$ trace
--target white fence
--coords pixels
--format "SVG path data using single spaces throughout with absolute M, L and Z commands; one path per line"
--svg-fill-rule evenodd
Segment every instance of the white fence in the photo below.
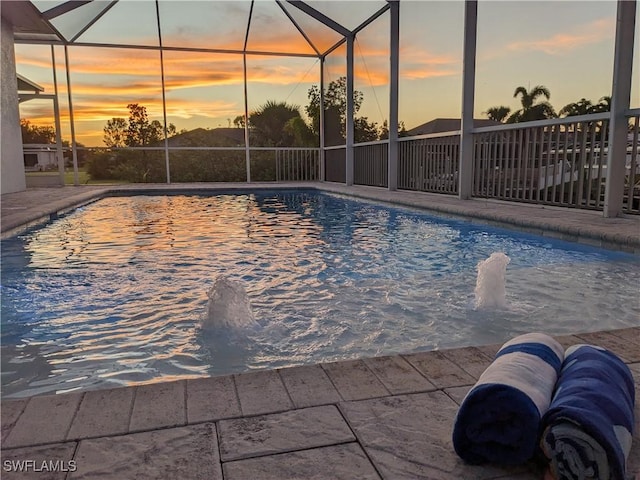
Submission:
M 473 196 L 489 198 L 601 210 L 604 202 L 604 192 L 607 173 L 609 121 L 607 113 L 520 124 L 475 129 L 474 140 L 474 161 Z M 630 213 L 638 213 L 640 150 L 638 146 L 638 115 L 630 116 L 629 143 L 627 148 L 624 211 Z
M 320 179 L 320 174 L 319 149 L 285 148 L 275 150 L 276 156 L 276 181 L 315 181 Z
M 458 194 L 459 155 L 460 141 L 459 132 L 447 132 L 443 134 L 426 135 L 399 139 L 398 182 L 398 188 L 402 189 L 450 194 Z
M 604 207 L 608 154 L 609 113 L 515 124 L 508 124 L 474 129 L 474 155 L 472 195 L 476 197 L 600 210 Z M 401 138 L 398 142 L 398 189 L 450 194 L 458 194 L 459 183 L 460 131 Z M 382 141 L 358 144 L 354 148 L 354 184 L 387 187 L 388 165 L 388 142 Z M 635 109 L 629 116 L 629 126 L 623 208 L 624 213 L 640 214 L 640 115 Z

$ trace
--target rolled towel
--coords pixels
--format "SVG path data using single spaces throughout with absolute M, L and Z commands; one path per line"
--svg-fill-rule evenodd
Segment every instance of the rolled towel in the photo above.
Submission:
M 563 365 L 549 409 L 543 417 L 542 450 L 550 462 L 550 467 L 554 478 L 563 480 L 576 479 L 621 480 L 625 478 L 626 464 L 631 446 L 634 420 L 634 404 L 635 400 L 634 381 L 631 371 L 615 354 L 603 348 L 590 345 L 576 345 L 567 349 Z
M 540 333 L 530 333 L 514 338 L 502 346 L 491 365 L 486 369 L 464 399 L 458 411 L 454 424 L 453 443 L 456 453 L 465 461 L 472 464 L 491 463 L 510 465 L 522 463 L 532 458 L 537 449 L 542 416 L 548 408 L 564 355 L 562 346 L 550 336 Z

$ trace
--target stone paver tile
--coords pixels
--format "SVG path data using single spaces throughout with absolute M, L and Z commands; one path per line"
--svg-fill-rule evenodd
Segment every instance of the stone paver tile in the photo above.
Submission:
M 294 407 L 285 387 L 277 371 L 273 370 L 266 370 L 264 371 L 254 372 L 235 375 L 234 377 L 243 415 L 256 415 L 287 410 Z
M 186 386 L 186 381 L 178 381 L 144 385 L 136 387 L 134 402 L 129 428 L 129 432 L 186 425 L 186 408 L 185 404 Z
M 225 480 L 286 480 L 290 479 L 303 480 L 354 480 L 380 480 L 379 476 L 359 445 L 355 442 L 339 445 L 326 447 L 224 463 L 223 468 Z
M 640 327 L 631 327 L 627 328 L 615 330 L 610 331 L 611 334 L 619 337 L 625 339 L 629 340 L 637 344 L 640 344 Z
M 75 439 L 123 434 L 128 432 L 131 411 L 134 395 L 134 388 L 128 387 L 86 392 L 66 439 Z
M 455 387 L 444 389 L 444 392 L 451 398 L 460 406 L 466 395 L 473 386 L 462 386 L 460 387 Z
M 640 362 L 640 344 L 638 344 L 605 331 L 606 332 L 597 332 L 581 334 L 577 334 L 578 337 L 584 340 L 584 343 L 588 343 L 600 346 L 610 350 L 620 357 L 625 363 L 636 362 Z
M 460 348 L 442 351 L 443 355 L 461 368 L 475 379 L 477 380 L 480 376 L 492 362 L 494 356 L 489 356 L 479 349 L 475 347 L 466 347 L 464 348 Z
M 465 464 L 454 452 L 451 437 L 457 405 L 441 391 L 437 391 L 341 403 L 340 408 L 362 446 L 384 479 L 395 480 L 449 480 L 453 479 L 482 480 L 524 471 L 522 467 L 506 469 L 494 466 L 477 467 Z
M 335 405 L 326 405 L 279 413 L 246 418 L 223 420 L 219 422 L 219 436 L 221 457 L 222 461 L 228 461 L 305 449 L 354 441 L 354 436 Z
M 412 393 L 431 390 L 435 390 L 437 388 L 422 375 L 411 365 L 400 356 L 387 356 L 364 359 L 364 361 L 369 368 L 392 394 Z
M 495 356 L 502 346 L 502 344 L 488 344 L 490 345 L 485 345 L 477 346 L 475 347 L 479 350 L 484 354 L 485 354 L 492 362 L 495 357 Z
M 435 385 L 439 388 L 443 388 L 466 385 L 473 385 L 477 380 L 463 370 L 446 357 L 439 351 L 432 351 L 406 355 L 403 357 L 413 365 Z
M 210 421 L 239 416 L 241 415 L 241 411 L 239 402 L 232 376 L 215 377 L 187 380 L 187 415 L 188 423 L 196 423 L 206 421 Z
M 310 365 L 281 369 L 279 372 L 282 379 L 296 408 L 301 408 L 339 402 L 341 398 L 331 381 L 320 365 Z
M 135 433 L 120 436 L 81 440 L 75 458 L 78 470 L 69 476 L 71 480 L 111 479 L 115 480 L 128 479 L 144 480 L 169 479 L 208 480 L 223 480 L 219 458 L 215 426 L 212 422 L 203 424 Z
M 36 397 L 32 397 L 3 444 L 3 448 L 62 442 L 65 438 L 83 395 L 79 393 L 71 394 L 51 395 Z
M 1 405 L 0 412 L 1 438 L 2 442 L 3 442 L 15 424 L 28 402 L 28 399 L 15 400 L 3 401 Z
M 362 360 L 355 360 L 351 361 L 345 361 L 322 364 L 323 369 L 327 372 L 333 383 L 344 400 L 353 400 L 377 397 L 389 395 L 389 392 Z
M 1 476 L 3 480 L 64 480 L 69 472 L 76 469 L 75 463 L 72 459 L 76 446 L 76 442 L 63 443 L 13 449 L 2 451 L 2 463 Z
M 554 336 L 554 339 L 559 342 L 565 350 L 571 346 L 578 344 L 585 343 L 585 341 L 578 337 L 574 335 L 562 335 L 560 336 Z

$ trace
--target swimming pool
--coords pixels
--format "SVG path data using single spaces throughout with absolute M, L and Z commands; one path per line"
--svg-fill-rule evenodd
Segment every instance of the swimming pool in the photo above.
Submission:
M 517 334 L 535 330 L 556 334 L 626 327 L 640 323 L 637 289 L 640 279 L 640 257 L 431 215 L 427 212 L 381 205 L 313 191 L 274 191 L 203 196 L 184 195 L 109 197 L 79 209 L 44 226 L 2 242 L 2 396 L 9 397 L 138 384 L 345 359 L 504 341 Z M 256 323 L 236 328 L 212 326 L 206 315 L 209 289 L 221 274 L 245 287 Z M 495 252 L 504 252 L 511 258 L 506 275 L 507 307 L 478 309 L 473 305 L 477 264 Z

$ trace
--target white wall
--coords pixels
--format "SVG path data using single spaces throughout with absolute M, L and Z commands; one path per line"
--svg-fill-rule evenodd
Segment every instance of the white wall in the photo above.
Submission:
M 1 80 L 0 84 L 1 96 L 0 114 L 1 120 L 0 128 L 1 132 L 0 155 L 1 162 L 0 167 L 0 176 L 1 180 L 0 193 L 7 193 L 25 190 L 26 186 L 18 100 L 13 32 L 10 24 L 2 17 L 0 43 L 2 55 L 1 60 Z

